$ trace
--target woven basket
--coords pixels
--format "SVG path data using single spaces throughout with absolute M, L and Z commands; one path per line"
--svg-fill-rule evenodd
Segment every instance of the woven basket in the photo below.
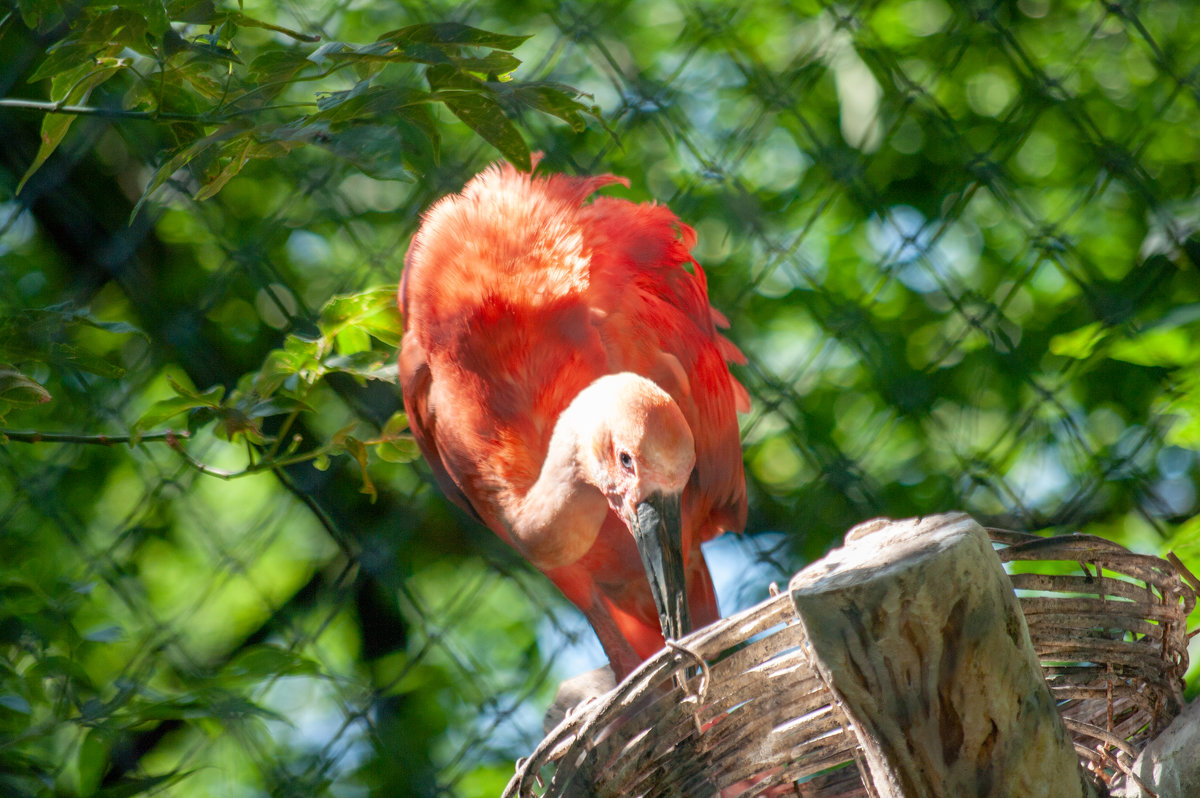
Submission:
M 774 787 L 770 794 L 828 798 L 867 797 L 861 753 L 847 719 L 809 663 L 790 595 L 772 587 L 772 599 L 695 632 L 645 662 L 614 690 L 579 707 L 546 736 L 529 758 L 521 760 L 503 796 L 754 796 Z M 1186 617 L 1195 605 L 1194 577 L 1173 562 L 1133 553 L 1112 542 L 1086 535 L 1048 538 L 999 530 L 988 530 L 1017 592 L 1037 655 L 1083 764 L 1096 781 L 1106 784 L 1125 773 L 1139 750 L 1182 710 L 1182 677 L 1187 666 Z

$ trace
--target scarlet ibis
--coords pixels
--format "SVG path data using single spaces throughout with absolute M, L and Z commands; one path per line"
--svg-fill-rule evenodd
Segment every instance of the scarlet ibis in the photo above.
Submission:
M 736 347 L 716 330 L 729 324 L 708 302 L 706 276 L 691 254 L 696 234 L 663 205 L 589 196 L 604 185 L 629 182 L 616 176 L 536 176 L 497 164 L 427 210 L 407 254 L 398 298 L 406 322 L 399 364 L 404 403 L 414 437 L 445 494 L 490 528 L 546 575 L 588 617 L 619 679 L 664 645 L 664 636 L 676 638 L 719 617 L 712 581 L 699 544 L 727 530 L 742 531 L 746 514 L 746 494 L 736 412 L 749 410 L 749 397 L 726 363 L 745 361 Z

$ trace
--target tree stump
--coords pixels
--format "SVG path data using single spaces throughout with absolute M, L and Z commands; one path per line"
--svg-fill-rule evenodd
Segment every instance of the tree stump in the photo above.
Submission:
M 852 721 L 876 794 L 882 798 L 1001 798 L 1081 798 L 1097 794 L 1082 771 L 1031 644 L 1026 624 L 1009 580 L 984 530 L 965 514 L 952 514 L 903 521 L 877 520 L 857 526 L 847 534 L 845 545 L 796 576 L 791 587 L 798 617 L 810 641 L 812 663 Z

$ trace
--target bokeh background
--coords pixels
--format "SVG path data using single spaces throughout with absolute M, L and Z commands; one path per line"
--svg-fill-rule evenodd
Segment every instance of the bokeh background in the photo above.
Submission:
M 696 229 L 712 296 L 750 362 L 737 370 L 755 405 L 742 419 L 751 509 L 746 536 L 711 548 L 724 610 L 748 606 L 862 520 L 961 509 L 990 524 L 1049 533 L 1084 531 L 1200 565 L 1200 395 L 1200 28 L 1189 0 L 750 2 L 309 2 L 53 4 L 25 0 L 0 6 L 0 406 L 7 437 L 0 437 L 0 789 L 4 795 L 494 796 L 540 737 L 541 715 L 559 681 L 600 661 L 588 626 L 537 573 L 442 498 L 404 436 L 392 362 L 398 323 L 390 301 L 420 211 L 491 161 L 540 149 L 545 169 L 629 176 L 612 194 L 665 203 Z M 368 46 L 386 32 L 433 21 L 463 23 L 504 36 L 458 44 L 420 42 L 389 63 Z M 405 106 L 401 99 L 448 87 L 462 93 Z M 17 193 L 48 134 L 57 144 Z M 62 100 L 84 111 L 35 105 Z

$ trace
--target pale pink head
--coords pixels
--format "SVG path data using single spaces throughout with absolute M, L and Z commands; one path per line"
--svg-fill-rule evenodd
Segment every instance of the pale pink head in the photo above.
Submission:
M 578 477 L 603 492 L 611 509 L 624 520 L 640 552 L 665 636 L 674 639 L 691 630 L 682 557 L 682 493 L 696 464 L 694 436 L 676 402 L 651 380 L 629 373 L 618 373 L 597 379 L 576 397 L 558 422 L 576 433 Z

